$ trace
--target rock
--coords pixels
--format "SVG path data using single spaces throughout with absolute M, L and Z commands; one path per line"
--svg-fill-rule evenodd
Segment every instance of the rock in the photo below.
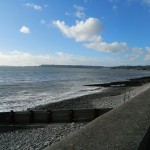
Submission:
M 49 140 L 48 142 L 47 140 L 44 144 L 44 146 L 46 146 L 50 144 Z

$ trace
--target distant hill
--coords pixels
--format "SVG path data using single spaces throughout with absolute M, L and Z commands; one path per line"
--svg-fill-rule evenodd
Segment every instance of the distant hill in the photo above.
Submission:
M 121 66 L 111 67 L 111 69 L 128 69 L 141 70 L 150 70 L 150 66 L 148 65 L 146 66 Z

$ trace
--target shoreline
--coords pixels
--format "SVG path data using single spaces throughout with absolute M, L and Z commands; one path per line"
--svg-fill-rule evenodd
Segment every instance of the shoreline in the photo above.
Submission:
M 63 100 L 61 101 L 56 102 L 43 105 L 40 105 L 30 109 L 33 110 L 47 110 L 64 109 L 82 109 L 91 108 L 95 108 L 95 107 L 92 102 L 96 99 L 100 99 L 105 97 L 109 97 L 119 95 L 123 93 L 127 90 L 127 88 L 121 87 L 122 88 L 119 87 L 115 88 L 106 88 L 101 92 L 94 93 L 90 94 L 77 97 Z
M 130 79 L 126 81 L 122 81 L 106 83 L 102 84 L 96 84 L 84 85 L 87 86 L 92 86 L 101 88 L 105 88 L 100 92 L 98 92 L 81 96 L 73 98 L 66 99 L 56 102 L 45 104 L 33 107 L 34 108 L 30 108 L 27 110 L 44 110 L 63 109 L 77 109 L 96 108 L 114 108 L 120 105 L 124 102 L 128 100 L 135 95 L 139 94 L 141 89 L 142 92 L 142 88 L 139 87 L 144 87 L 150 83 L 150 76 L 146 76 L 148 77 L 143 77 Z M 136 90 L 136 92 L 133 90 L 140 88 L 140 91 Z M 109 105 L 105 104 L 108 103 L 109 103 Z M 115 99 L 115 101 L 112 100 Z M 117 98 L 117 103 L 116 101 Z
M 63 139 L 69 135 L 84 127 L 87 124 L 77 123 L 72 122 L 74 123 L 64 124 L 50 124 L 40 128 L 32 128 L 20 130 L 17 130 L 9 132 L 0 133 L 1 140 L 0 143 L 0 149 L 10 149 L 10 145 L 12 149 L 18 150 L 25 149 L 36 149 L 38 150 L 43 149 L 49 145 L 53 144 Z M 40 106 L 31 109 L 38 110 L 61 109 L 73 109 L 94 108 L 115 108 L 128 101 L 139 94 L 143 92 L 147 89 L 150 88 L 150 83 L 146 82 L 148 83 L 144 83 L 140 86 L 124 87 L 107 87 L 103 92 L 91 94 L 79 97 L 58 102 Z M 129 97 L 128 93 L 130 93 Z
M 115 108 L 119 106 L 123 103 L 127 101 L 144 91 L 150 87 L 150 83 L 145 83 L 144 85 L 132 87 L 110 87 L 99 93 L 95 93 L 78 97 L 57 102 L 44 105 L 40 105 L 30 109 L 33 110 L 48 110 L 67 109 L 83 109 L 106 108 Z

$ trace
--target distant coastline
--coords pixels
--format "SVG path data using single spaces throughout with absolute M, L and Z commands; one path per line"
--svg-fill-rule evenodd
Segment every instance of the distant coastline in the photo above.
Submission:
M 79 65 L 41 65 L 38 67 L 58 67 L 71 68 L 90 68 L 88 67 L 93 68 L 109 68 L 111 67 L 97 66 L 93 66 Z
M 97 68 L 112 69 L 126 69 L 141 70 L 150 70 L 150 65 L 142 66 L 143 65 L 133 66 L 115 66 L 111 67 L 101 66 L 93 66 L 79 65 L 52 65 L 44 64 L 37 67 L 59 67 L 74 68 L 90 68 L 88 67 L 93 68 Z
M 92 66 L 88 65 L 62 65 L 48 64 L 41 64 L 43 65 L 31 66 L 3 66 L 5 65 L 0 66 L 1 68 L 8 67 L 15 67 L 13 68 L 18 67 L 55 67 L 70 68 L 91 68 L 106 69 L 118 69 L 133 70 L 150 70 L 150 65 L 147 65 L 143 66 L 145 65 L 141 66 L 143 65 L 129 66 L 124 65 L 120 66 L 96 66 L 90 65 Z

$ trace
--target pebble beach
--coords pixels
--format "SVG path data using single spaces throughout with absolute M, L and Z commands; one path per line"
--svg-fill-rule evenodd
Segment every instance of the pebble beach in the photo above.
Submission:
M 21 130 L 21 129 L 9 132 L 0 133 L 0 149 L 3 150 L 10 150 L 8 149 L 15 150 L 39 150 L 43 149 L 49 145 L 50 145 L 59 141 L 67 136 L 72 133 L 80 129 L 80 128 L 84 128 L 86 124 L 84 123 L 76 123 L 72 122 L 74 123 L 64 124 L 53 124 L 45 125 L 42 127 L 35 127 L 27 129 Z M 72 99 L 70 99 L 55 103 L 41 106 L 32 109 L 38 110 L 59 109 L 71 109 L 92 108 L 115 108 L 128 101 L 132 98 L 136 96 L 150 87 L 150 83 L 143 84 L 145 85 L 134 87 L 115 87 L 107 88 L 101 93 L 97 93 L 83 96 Z

